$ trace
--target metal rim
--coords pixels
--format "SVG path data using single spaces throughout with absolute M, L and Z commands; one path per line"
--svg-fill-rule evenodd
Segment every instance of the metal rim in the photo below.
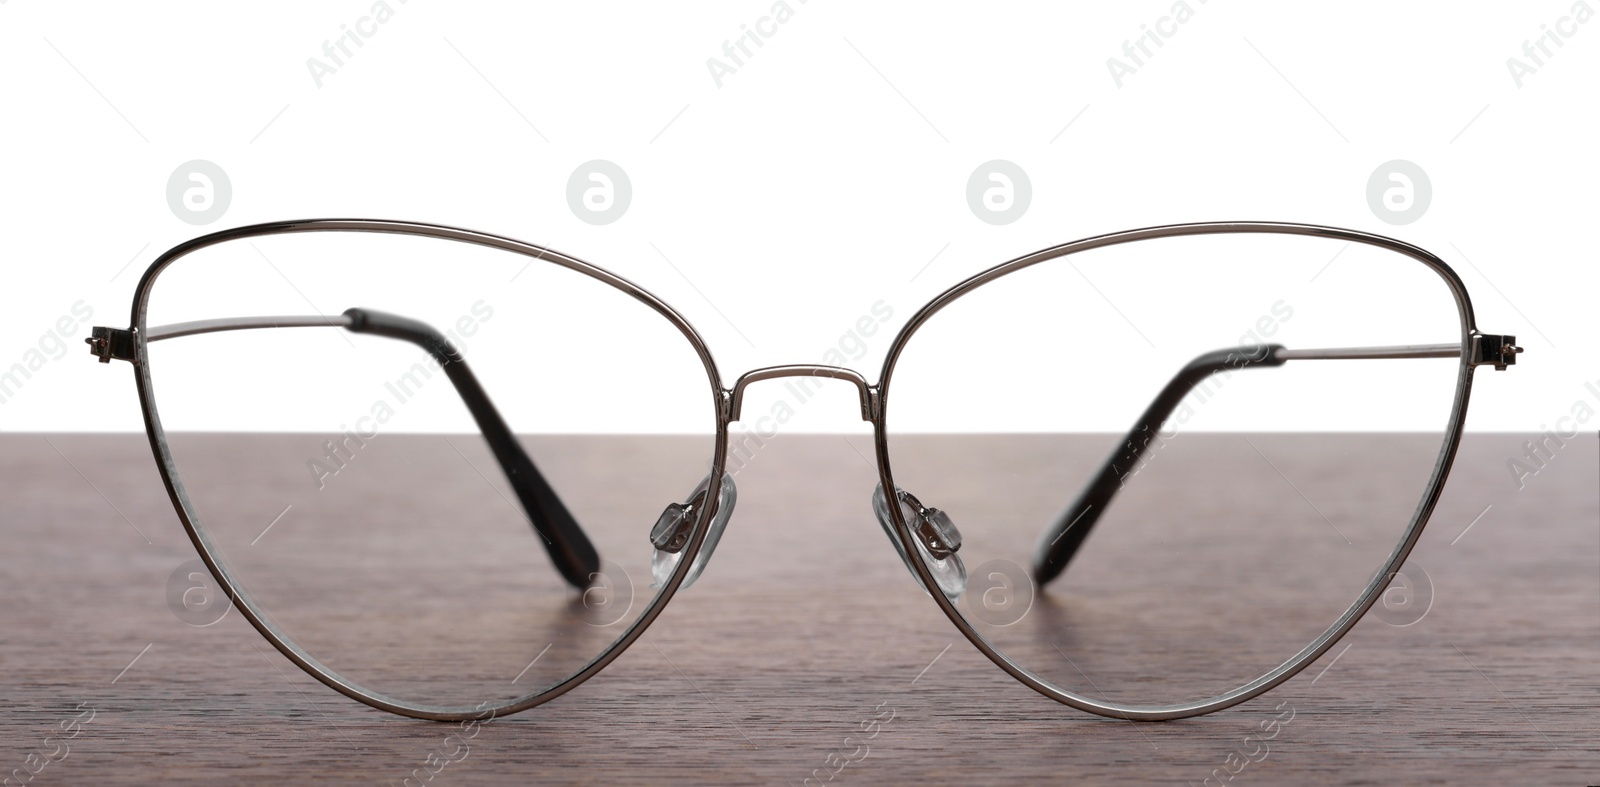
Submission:
M 1443 279 L 1455 299 L 1460 319 L 1462 352 L 1452 409 L 1438 458 L 1421 500 L 1399 543 L 1355 603 L 1313 641 L 1282 664 L 1246 684 L 1212 698 L 1171 705 L 1142 706 L 1097 700 L 1060 688 L 1011 660 L 980 635 L 942 592 L 928 594 L 964 636 L 1000 668 L 1040 694 L 1077 709 L 1107 717 L 1135 721 L 1162 721 L 1204 715 L 1248 701 L 1283 683 L 1320 657 L 1353 627 L 1380 596 L 1413 549 L 1437 503 L 1457 451 L 1467 408 L 1474 366 L 1468 350 L 1477 326 L 1465 285 L 1445 262 L 1422 248 L 1384 236 L 1324 226 L 1268 222 L 1217 222 L 1158 226 L 1097 236 L 1056 246 L 1008 261 L 955 285 L 921 308 L 897 334 L 885 359 L 877 388 L 880 406 L 873 423 L 879 474 L 884 489 L 894 489 L 886 427 L 892 371 L 907 342 L 929 318 L 962 296 L 991 281 L 1033 265 L 1075 253 L 1142 240 L 1216 234 L 1276 234 L 1321 237 L 1371 245 L 1407 256 L 1430 268 Z M 889 506 L 897 535 L 908 551 L 916 542 L 898 506 Z M 926 588 L 938 587 L 933 574 L 921 559 L 910 562 Z
M 676 593 L 701 549 L 711 518 L 710 506 L 702 512 L 675 572 L 638 618 L 612 644 L 572 675 L 545 690 L 497 704 L 467 709 L 409 703 L 368 690 L 337 674 L 276 629 L 215 555 L 203 526 L 193 511 L 170 452 L 156 406 L 147 353 L 147 317 L 150 294 L 161 272 L 182 257 L 209 246 L 246 238 L 297 233 L 341 231 L 398 234 L 456 241 L 503 250 L 561 266 L 606 283 L 657 311 L 686 337 L 703 363 L 710 384 L 716 427 L 709 496 L 719 495 L 725 466 L 728 425 L 727 394 L 708 348 L 689 322 L 668 305 L 631 281 L 560 252 L 500 236 L 434 224 L 356 219 L 314 219 L 258 224 L 221 231 L 192 239 L 163 253 L 145 271 L 135 293 L 130 321 L 135 338 L 134 371 L 147 434 L 164 486 L 193 545 L 223 591 L 255 629 L 283 655 L 324 684 L 346 696 L 373 707 L 401 715 L 435 721 L 481 721 L 525 710 L 563 695 L 600 671 L 638 639 Z
M 612 286 L 657 311 L 686 337 L 703 362 L 710 382 L 716 426 L 710 494 L 719 494 L 725 468 L 730 418 L 738 390 L 772 369 L 749 373 L 731 390 L 725 389 L 708 348 L 689 322 L 661 300 L 628 280 L 560 252 L 500 236 L 434 224 L 358 219 L 314 219 L 259 224 L 221 231 L 187 241 L 165 252 L 150 265 L 137 286 L 130 322 L 134 340 L 133 366 L 147 433 L 165 488 L 198 554 L 241 614 L 282 654 L 328 687 L 370 706 L 401 715 L 437 721 L 479 721 L 525 710 L 556 698 L 593 676 L 629 647 L 657 617 L 682 584 L 701 549 L 710 524 L 710 510 L 703 511 L 676 570 L 640 616 L 608 648 L 573 675 L 543 691 L 495 705 L 466 709 L 411 704 L 369 691 L 337 675 L 276 630 L 217 559 L 192 509 L 175 467 L 158 413 L 147 358 L 147 305 L 157 276 L 175 261 L 199 249 L 236 239 L 303 232 L 336 231 L 402 234 L 457 241 L 504 250 L 566 267 Z M 1366 244 L 1405 255 L 1429 267 L 1443 279 L 1455 298 L 1461 320 L 1462 355 L 1448 428 L 1427 489 L 1399 544 L 1358 600 L 1321 635 L 1292 658 L 1248 684 L 1209 699 L 1169 706 L 1137 706 L 1099 701 L 1057 688 L 1014 662 L 989 644 L 942 593 L 929 594 L 963 635 L 1003 670 L 1040 694 L 1077 709 L 1117 719 L 1157 721 L 1207 714 L 1247 701 L 1279 685 L 1309 665 L 1336 643 L 1372 606 L 1413 549 L 1437 503 L 1457 450 L 1467 409 L 1474 366 L 1467 350 L 1477 332 L 1471 303 L 1462 281 L 1444 261 L 1419 247 L 1379 235 L 1323 226 L 1266 222 L 1217 222 L 1160 226 L 1102 235 L 1055 246 L 1008 261 L 951 287 L 917 311 L 896 336 L 883 363 L 878 385 L 869 387 L 857 372 L 829 367 L 829 375 L 854 381 L 862 391 L 863 414 L 873 424 L 879 476 L 886 489 L 894 488 L 886 425 L 889 385 L 896 362 L 909 340 L 929 318 L 963 295 L 1006 274 L 1069 254 L 1141 240 L 1195 235 L 1263 233 L 1322 237 Z M 907 549 L 916 543 L 897 505 L 889 507 L 896 535 Z M 910 564 L 926 587 L 938 586 L 926 564 L 917 559 Z

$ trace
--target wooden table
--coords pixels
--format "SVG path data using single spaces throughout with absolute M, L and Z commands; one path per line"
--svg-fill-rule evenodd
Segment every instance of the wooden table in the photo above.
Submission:
M 1596 507 L 1596 440 L 1587 436 L 1568 442 L 1518 491 L 1505 462 L 1524 453 L 1524 435 L 1471 434 L 1414 561 L 1425 566 L 1435 588 L 1434 606 L 1420 622 L 1401 628 L 1368 618 L 1309 670 L 1259 700 L 1205 718 L 1140 725 L 1093 717 L 1046 700 L 1004 674 L 967 643 L 905 575 L 865 505 L 874 483 L 868 434 L 844 436 L 785 435 L 773 440 L 741 471 L 739 509 L 705 578 L 676 599 L 643 638 L 596 678 L 552 703 L 483 727 L 466 758 L 441 770 L 432 783 L 802 783 L 868 719 L 890 707 L 896 712 L 865 756 L 834 777 L 834 783 L 999 782 L 1203 783 L 1280 706 L 1296 710 L 1266 756 L 1232 777 L 1235 782 L 1600 784 L 1600 527 Z M 280 657 L 235 613 L 206 628 L 184 625 L 167 608 L 165 582 L 175 567 L 194 557 L 161 487 L 143 436 L 12 435 L 0 436 L 0 463 L 6 479 L 0 684 L 5 700 L 0 773 L 43 765 L 37 784 L 343 782 L 399 784 L 433 752 L 447 752 L 445 726 L 383 714 L 333 693 Z M 63 728 L 78 731 L 60 751 Z

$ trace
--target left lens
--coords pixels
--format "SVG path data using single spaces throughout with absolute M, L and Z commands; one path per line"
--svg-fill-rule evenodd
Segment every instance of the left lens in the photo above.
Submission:
M 150 294 L 147 330 L 195 321 L 310 315 L 313 325 L 202 332 L 149 342 L 149 377 L 173 468 L 196 529 L 257 614 L 339 679 L 407 705 L 467 712 L 538 694 L 570 678 L 604 655 L 653 604 L 650 533 L 666 505 L 685 502 L 710 471 L 716 430 L 714 386 L 694 345 L 673 321 L 624 288 L 540 254 L 417 235 L 338 231 L 267 235 L 218 243 L 185 255 L 161 273 Z M 566 509 L 591 545 L 576 588 L 550 556 L 559 523 L 527 514 L 530 493 L 537 507 Z M 466 368 L 532 464 L 520 467 L 488 440 L 459 370 Z M 314 324 L 353 308 L 361 309 L 359 325 Z M 440 359 L 440 341 L 461 360 Z

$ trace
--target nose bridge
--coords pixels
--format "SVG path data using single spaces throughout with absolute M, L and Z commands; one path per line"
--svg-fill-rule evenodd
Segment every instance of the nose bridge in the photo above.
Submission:
M 817 365 L 784 365 L 756 369 L 739 376 L 730 393 L 728 421 L 740 421 L 744 390 L 750 383 L 785 377 L 807 377 L 845 380 L 855 385 L 858 390 L 862 420 L 874 422 L 880 410 L 879 392 L 877 388 L 868 384 L 865 378 L 858 372 L 847 368 Z

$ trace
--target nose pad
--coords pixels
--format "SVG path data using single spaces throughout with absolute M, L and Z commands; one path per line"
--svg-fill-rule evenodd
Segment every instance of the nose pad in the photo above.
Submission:
M 650 532 L 650 541 L 655 548 L 652 559 L 653 590 L 662 587 L 676 569 L 682 557 L 682 551 L 687 545 L 695 524 L 707 502 L 707 494 L 711 479 L 709 473 L 691 493 L 687 503 L 669 503 Z M 701 548 L 679 589 L 688 589 L 700 575 L 715 549 L 736 504 L 737 490 L 732 476 L 724 473 L 718 497 L 712 504 L 712 518 Z
M 938 509 L 926 508 L 912 495 L 897 487 L 895 493 L 903 517 L 914 535 L 917 549 L 942 591 L 953 604 L 966 590 L 967 576 L 963 562 L 956 553 L 961 545 L 961 536 L 953 521 L 946 513 Z M 921 581 L 911 563 L 909 554 L 896 534 L 884 488 L 881 482 L 876 488 L 872 499 L 873 509 L 881 526 L 908 569 L 920 585 Z

